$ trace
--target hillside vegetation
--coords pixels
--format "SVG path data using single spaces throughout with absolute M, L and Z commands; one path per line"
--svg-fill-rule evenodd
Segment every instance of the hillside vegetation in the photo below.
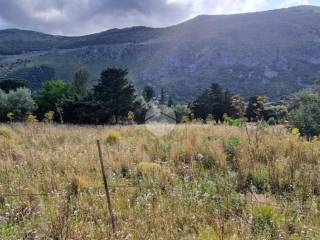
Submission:
M 84 127 L 36 123 L 24 124 L 0 125 L 0 239 L 215 239 L 241 240 L 246 239 L 319 239 L 320 186 L 319 175 L 320 143 L 317 138 L 309 142 L 300 136 L 296 129 L 292 133 L 282 126 L 266 127 L 252 124 L 245 127 L 229 127 L 224 125 L 198 124 L 179 125 L 162 137 L 155 135 L 144 126 Z M 96 139 L 101 139 L 110 186 L 112 203 L 116 219 L 116 233 L 112 234 L 103 187 L 96 143 Z M 166 130 L 166 125 L 161 125 L 158 129 Z
M 126 67 L 130 69 L 131 74 L 130 78 L 140 90 L 146 85 L 150 85 L 157 89 L 165 88 L 180 101 L 190 100 L 214 81 L 220 84 L 225 88 L 247 97 L 254 95 L 265 95 L 276 100 L 301 88 L 309 87 L 320 74 L 320 24 L 320 7 L 303 6 L 293 8 L 254 13 L 219 16 L 200 16 L 178 25 L 165 28 L 156 29 L 144 27 L 138 27 L 123 29 L 114 29 L 104 32 L 87 36 L 73 37 L 53 36 L 35 32 L 16 30 L 15 29 L 0 31 L 0 72 L 1 78 L 24 78 L 30 81 L 34 89 L 40 86 L 39 82 L 55 78 L 72 80 L 72 73 L 83 67 L 88 68 L 93 74 L 92 79 L 97 78 L 102 69 L 107 66 Z

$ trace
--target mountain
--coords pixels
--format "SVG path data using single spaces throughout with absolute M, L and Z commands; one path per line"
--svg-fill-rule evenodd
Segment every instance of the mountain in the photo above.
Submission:
M 33 88 L 38 88 L 42 81 L 55 78 L 71 80 L 73 73 L 82 67 L 88 68 L 92 74 L 92 79 L 96 79 L 103 68 L 110 66 L 116 66 L 127 67 L 130 72 L 130 78 L 139 89 L 148 84 L 152 85 L 157 89 L 164 88 L 178 100 L 185 101 L 194 98 L 200 91 L 209 86 L 214 81 L 234 92 L 248 97 L 254 95 L 265 95 L 273 99 L 278 99 L 299 89 L 310 86 L 320 75 L 320 7 L 308 6 L 300 6 L 289 8 L 262 12 L 230 15 L 223 15 L 213 16 L 203 15 L 177 25 L 165 28 L 157 28 L 137 27 L 122 29 L 114 29 L 100 33 L 85 36 L 75 37 L 54 36 L 36 32 L 11 29 L 0 31 L 0 78 L 21 78 L 29 80 Z

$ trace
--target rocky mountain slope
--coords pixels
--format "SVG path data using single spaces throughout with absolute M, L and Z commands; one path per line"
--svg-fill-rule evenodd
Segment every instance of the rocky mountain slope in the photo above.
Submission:
M 200 16 L 180 24 L 165 28 L 158 28 L 136 27 L 124 29 L 114 29 L 104 32 L 87 36 L 75 37 L 54 36 L 35 32 L 12 29 L 0 31 L 0 78 L 23 78 L 28 80 L 35 89 L 45 80 L 56 78 L 71 80 L 74 72 L 82 67 L 88 68 L 92 74 L 92 79 L 98 78 L 100 70 L 108 66 L 116 66 L 127 67 L 130 71 L 130 77 L 137 87 L 141 88 L 148 84 L 153 85 L 156 89 L 164 88 L 178 100 L 184 101 L 191 99 L 203 89 L 209 86 L 211 82 L 216 82 L 236 93 L 242 94 L 247 97 L 258 94 L 265 95 L 273 99 L 278 99 L 301 88 L 310 86 L 320 75 L 320 8 L 311 6 L 302 6 L 290 8 L 263 12 L 231 15 L 209 16 Z

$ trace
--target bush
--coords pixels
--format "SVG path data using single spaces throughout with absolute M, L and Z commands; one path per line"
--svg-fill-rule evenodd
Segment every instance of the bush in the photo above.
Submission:
M 181 123 L 185 124 L 190 122 L 190 118 L 188 116 L 184 116 L 181 120 Z
M 74 97 L 74 93 L 72 87 L 64 81 L 62 80 L 50 80 L 52 81 L 47 81 L 43 83 L 41 88 L 38 92 L 36 96 L 36 101 L 39 107 L 38 112 L 38 116 L 42 116 L 47 112 L 52 111 L 57 109 L 57 105 L 61 103 L 63 100 L 68 99 Z
M 240 118 L 234 119 L 228 116 L 229 115 L 224 115 L 224 121 L 230 126 L 235 126 L 240 127 L 244 125 L 247 121 L 247 119 L 245 118 Z
M 263 206 L 258 206 L 253 209 L 252 218 L 252 230 L 253 234 L 256 238 L 254 239 L 266 239 L 275 240 L 280 239 L 279 236 L 279 230 L 282 223 L 282 217 L 280 213 L 273 207 L 270 205 L 261 205 Z
M 249 174 L 248 181 L 256 188 L 256 192 L 259 193 L 263 193 L 267 191 L 268 191 L 269 185 L 269 173 L 267 168 L 261 165 L 262 166 L 257 166 L 255 169 L 254 174 L 250 175 Z
M 272 125 L 276 125 L 277 123 L 274 117 L 272 117 L 268 119 L 267 123 L 272 126 Z
M 174 111 L 177 123 L 185 123 L 190 122 L 188 115 L 189 116 L 191 112 L 191 110 L 186 105 L 182 105 L 178 104 L 179 105 L 173 106 L 173 111 Z
M 120 134 L 118 132 L 114 131 L 110 131 L 107 135 L 105 139 L 105 143 L 108 145 L 113 145 L 118 143 L 119 141 L 120 143 L 121 138 Z
M 280 123 L 282 123 L 287 119 L 288 115 L 288 110 L 286 106 L 282 105 L 276 105 L 274 106 L 270 106 L 266 107 L 263 113 L 264 117 L 264 118 L 270 125 L 274 125 Z
M 298 101 L 297 105 L 294 110 L 289 113 L 289 120 L 291 127 L 300 129 L 301 134 L 307 136 L 310 140 L 314 136 L 320 135 L 320 97 L 316 93 L 305 91 L 297 94 Z
M 26 113 L 35 111 L 36 110 L 37 106 L 31 96 L 31 91 L 28 89 L 24 88 L 20 88 L 14 91 L 12 90 L 8 93 L 6 93 L 1 90 L 0 91 L 0 120 L 6 120 L 7 115 L 8 113 L 12 113 L 14 117 L 14 119 L 20 121 L 24 120 Z

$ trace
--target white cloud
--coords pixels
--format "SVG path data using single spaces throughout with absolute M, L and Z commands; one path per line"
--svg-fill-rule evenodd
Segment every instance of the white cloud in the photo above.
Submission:
M 285 0 L 287 1 L 283 1 L 280 5 L 280 7 L 284 8 L 296 6 L 303 5 L 307 5 L 312 3 L 308 0 Z
M 197 1 L 192 1 L 194 2 L 193 9 L 193 13 L 196 14 L 204 13 L 211 14 L 218 14 L 239 13 L 253 11 L 255 11 L 260 8 L 264 3 L 265 5 L 265 0 L 231 0 L 217 1 L 213 1 L 199 0 Z
M 1 29 L 7 28 L 7 24 L 0 16 L 0 29 L 3 28 Z
M 184 5 L 188 6 L 190 11 L 193 15 L 206 14 L 223 14 L 238 13 L 254 11 L 258 10 L 267 3 L 267 0 L 226 0 L 222 1 L 214 0 L 167 0 L 167 3 L 172 3 Z
M 27 29 L 51 33 L 69 35 L 79 35 L 97 32 L 113 28 L 118 28 L 129 27 L 135 25 L 142 25 L 154 27 L 162 27 L 178 23 L 201 14 L 224 14 L 250 12 L 265 9 L 270 4 L 270 0 L 0 0 L 0 17 L 11 27 Z M 295 4 L 304 4 L 309 1 L 304 0 L 287 0 L 283 2 L 283 6 Z

